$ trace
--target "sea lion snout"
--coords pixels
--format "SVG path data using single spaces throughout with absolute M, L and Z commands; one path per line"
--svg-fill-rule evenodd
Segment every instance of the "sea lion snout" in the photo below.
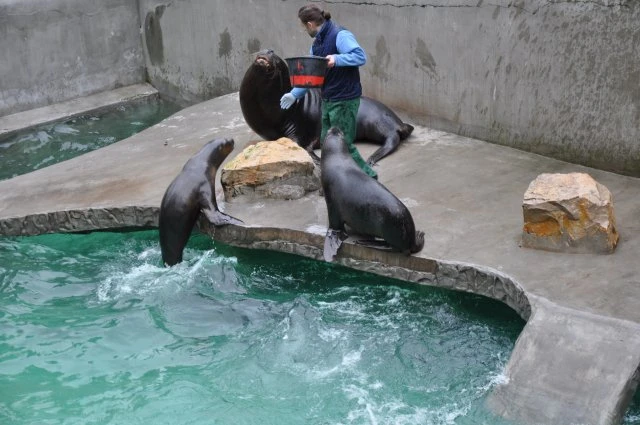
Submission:
M 334 127 L 336 126 L 332 127 L 328 130 L 328 134 L 332 135 L 333 136 L 338 136 L 343 135 L 343 133 L 340 129 L 339 127 Z
M 348 150 L 345 142 L 344 141 L 344 134 L 340 128 L 334 126 L 329 129 L 326 136 L 324 141 L 322 141 L 322 152 L 338 152 L 342 150 Z
M 256 57 L 255 62 L 257 65 L 268 68 L 270 65 L 268 58 L 267 58 L 264 56 L 261 55 Z
M 232 138 L 225 138 L 223 142 L 221 144 L 222 152 L 225 156 L 232 152 L 234 148 L 235 144 L 234 139 Z
M 264 67 L 268 69 L 272 66 L 271 61 L 272 63 L 273 50 L 269 49 L 265 49 L 267 50 L 260 51 L 257 55 L 255 60 L 254 63 L 260 66 Z

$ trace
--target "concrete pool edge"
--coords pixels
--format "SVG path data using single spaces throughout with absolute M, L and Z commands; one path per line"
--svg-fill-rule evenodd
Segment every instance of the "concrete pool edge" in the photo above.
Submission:
M 159 96 L 159 92 L 147 82 L 119 88 L 64 102 L 0 117 L 0 140 L 10 137 L 18 132 L 62 120 L 67 120 L 81 115 L 109 110 L 120 105 L 150 100 Z
M 0 236 L 35 236 L 40 234 L 86 232 L 107 230 L 138 229 L 157 227 L 159 208 L 147 206 L 124 206 L 126 207 L 73 209 L 31 214 L 23 216 L 7 217 L 0 220 Z
M 478 265 L 411 256 L 368 248 L 346 240 L 334 263 L 350 268 L 394 278 L 405 281 L 478 294 L 503 302 L 519 314 L 525 321 L 531 315 L 531 306 L 524 290 L 519 284 L 503 273 Z M 32 236 L 54 233 L 73 233 L 97 231 L 117 231 L 125 229 L 140 229 L 157 228 L 159 208 L 150 206 L 127 206 L 121 207 L 74 209 L 12 217 L 0 218 L 0 236 Z M 203 219 L 199 219 L 199 229 L 213 239 L 230 245 L 251 249 L 262 249 L 294 254 L 317 260 L 323 261 L 322 251 L 324 242 L 324 235 L 292 229 L 254 226 L 242 226 L 230 225 L 216 228 Z

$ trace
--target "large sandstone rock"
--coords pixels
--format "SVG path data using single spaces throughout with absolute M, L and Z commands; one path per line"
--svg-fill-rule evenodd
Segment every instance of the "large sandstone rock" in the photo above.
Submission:
M 611 194 L 607 188 L 587 174 L 581 173 L 571 173 L 569 174 L 541 174 L 530 184 L 524 196 L 523 208 L 524 222 L 522 242 L 524 247 L 555 251 L 577 253 L 611 253 L 615 250 L 619 237 L 616 229 L 614 211 Z
M 320 188 L 319 171 L 308 153 L 289 138 L 281 138 L 276 141 L 265 141 L 249 146 L 224 166 L 221 172 L 221 183 L 226 201 L 230 202 L 234 199 L 243 198 L 249 200 L 262 197 L 281 199 L 297 199 L 304 196 L 306 192 L 316 190 Z

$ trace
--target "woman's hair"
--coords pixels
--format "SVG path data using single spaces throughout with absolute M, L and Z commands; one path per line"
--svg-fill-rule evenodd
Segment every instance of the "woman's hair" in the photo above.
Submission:
M 304 23 L 309 22 L 313 22 L 316 24 L 322 24 L 326 20 L 331 19 L 331 14 L 321 9 L 317 5 L 313 4 L 309 4 L 300 8 L 298 14 L 299 19 Z

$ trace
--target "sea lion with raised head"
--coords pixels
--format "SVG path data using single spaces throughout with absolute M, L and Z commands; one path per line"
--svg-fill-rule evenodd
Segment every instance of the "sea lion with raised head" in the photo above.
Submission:
M 296 101 L 290 108 L 285 110 L 280 108 L 280 98 L 292 89 L 289 77 L 289 71 L 285 62 L 271 50 L 262 50 L 257 56 L 244 75 L 239 92 L 240 105 L 245 120 L 251 129 L 266 140 L 276 140 L 282 137 L 288 137 L 309 152 L 320 147 L 321 117 L 321 100 L 320 89 L 309 89 L 304 97 Z M 390 109 L 378 101 L 362 96 L 357 116 L 356 140 L 362 140 L 381 145 L 367 160 L 368 165 L 373 165 L 385 156 L 395 151 L 402 141 L 410 135 L 415 127 L 405 123 Z
M 161 201 L 159 220 L 159 237 L 163 262 L 170 267 L 182 261 L 182 254 L 196 221 L 202 212 L 214 226 L 221 226 L 231 224 L 242 224 L 242 221 L 219 211 L 216 199 L 215 184 L 215 178 L 218 169 L 224 160 L 232 151 L 234 147 L 234 140 L 219 138 L 209 142 L 197 153 L 188 160 L 181 171 L 169 185 Z
M 324 257 L 326 261 L 332 261 L 346 236 L 346 227 L 350 228 L 349 232 L 383 239 L 389 249 L 407 254 L 420 252 L 424 245 L 424 232 L 416 231 L 413 219 L 407 207 L 382 184 L 362 171 L 350 155 L 342 132 L 333 126 L 328 132 L 322 148 L 321 159 L 321 179 L 328 216 L 328 229 L 324 246 Z

